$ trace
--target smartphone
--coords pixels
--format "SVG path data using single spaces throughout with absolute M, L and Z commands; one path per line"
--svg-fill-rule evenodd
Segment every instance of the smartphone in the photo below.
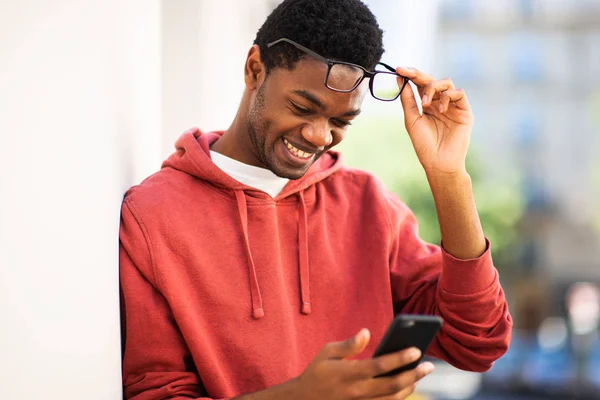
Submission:
M 422 354 L 424 355 L 443 323 L 443 318 L 431 315 L 418 315 L 402 314 L 395 317 L 373 355 L 375 357 L 403 350 L 412 347 L 420 348 Z M 413 369 L 420 364 L 421 359 L 412 363 L 378 376 L 391 376 Z

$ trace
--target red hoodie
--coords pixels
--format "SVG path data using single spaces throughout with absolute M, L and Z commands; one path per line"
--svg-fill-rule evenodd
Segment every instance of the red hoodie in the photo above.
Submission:
M 416 221 L 410 210 L 370 174 L 342 166 L 340 155 L 332 151 L 322 156 L 300 180 L 291 181 L 276 198 L 234 180 L 211 162 L 209 148 L 220 133 L 203 134 L 194 128 L 177 139 L 176 152 L 163 163 L 161 170 L 127 192 L 123 205 L 120 235 L 120 271 L 124 328 L 123 382 L 127 399 L 228 398 L 276 385 L 299 375 L 326 343 L 347 339 L 366 326 L 373 337 L 363 357 L 370 357 L 395 313 L 438 314 L 446 321 L 428 353 L 460 368 L 475 371 L 486 371 L 508 348 L 512 323 L 489 249 L 478 259 L 458 260 L 438 247 L 419 240 Z

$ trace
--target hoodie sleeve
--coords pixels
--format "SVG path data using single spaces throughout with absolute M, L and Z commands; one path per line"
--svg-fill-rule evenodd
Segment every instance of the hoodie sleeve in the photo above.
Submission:
M 464 260 L 458 259 L 444 251 L 442 247 L 426 243 L 419 238 L 417 221 L 412 211 L 392 194 L 387 191 L 386 200 L 391 231 L 390 246 L 390 275 L 395 313 L 440 315 L 444 320 L 443 327 L 428 351 L 429 355 L 440 358 L 461 369 L 479 372 L 487 371 L 508 349 L 511 337 L 512 321 L 497 271 L 493 265 L 488 241 L 486 251 L 478 258 Z
M 151 246 L 145 234 L 144 226 L 131 202 L 126 198 L 122 206 L 120 234 L 120 259 L 121 305 L 123 348 L 123 382 L 125 399 L 139 400 L 207 398 L 199 377 L 194 367 L 194 363 L 165 299 L 157 288 L 154 276 Z

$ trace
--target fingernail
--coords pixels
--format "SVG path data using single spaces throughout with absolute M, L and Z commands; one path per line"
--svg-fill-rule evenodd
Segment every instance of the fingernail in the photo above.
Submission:
M 409 354 L 408 355 L 410 359 L 415 360 L 419 359 L 421 356 L 421 351 L 417 348 L 413 348 L 409 350 Z
M 434 371 L 434 365 L 431 363 L 427 362 L 423 364 L 422 365 L 423 371 L 425 375 L 427 375 Z
M 439 108 L 440 113 L 443 113 L 444 112 L 444 108 L 442 103 L 440 103 L 438 108 Z
M 422 104 L 426 104 L 428 101 L 428 97 L 427 95 L 423 95 L 422 100 Z
M 369 330 L 365 328 L 363 328 L 358 332 L 357 336 L 363 339 L 364 341 L 364 338 L 368 338 L 370 334 Z

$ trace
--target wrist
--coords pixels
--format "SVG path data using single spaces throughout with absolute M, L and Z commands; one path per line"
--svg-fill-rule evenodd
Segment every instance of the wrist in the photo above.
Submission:
M 465 169 L 455 171 L 451 172 L 444 172 L 436 170 L 425 170 L 426 176 L 431 188 L 433 189 L 454 187 L 467 185 L 471 186 L 471 178 L 469 174 Z

